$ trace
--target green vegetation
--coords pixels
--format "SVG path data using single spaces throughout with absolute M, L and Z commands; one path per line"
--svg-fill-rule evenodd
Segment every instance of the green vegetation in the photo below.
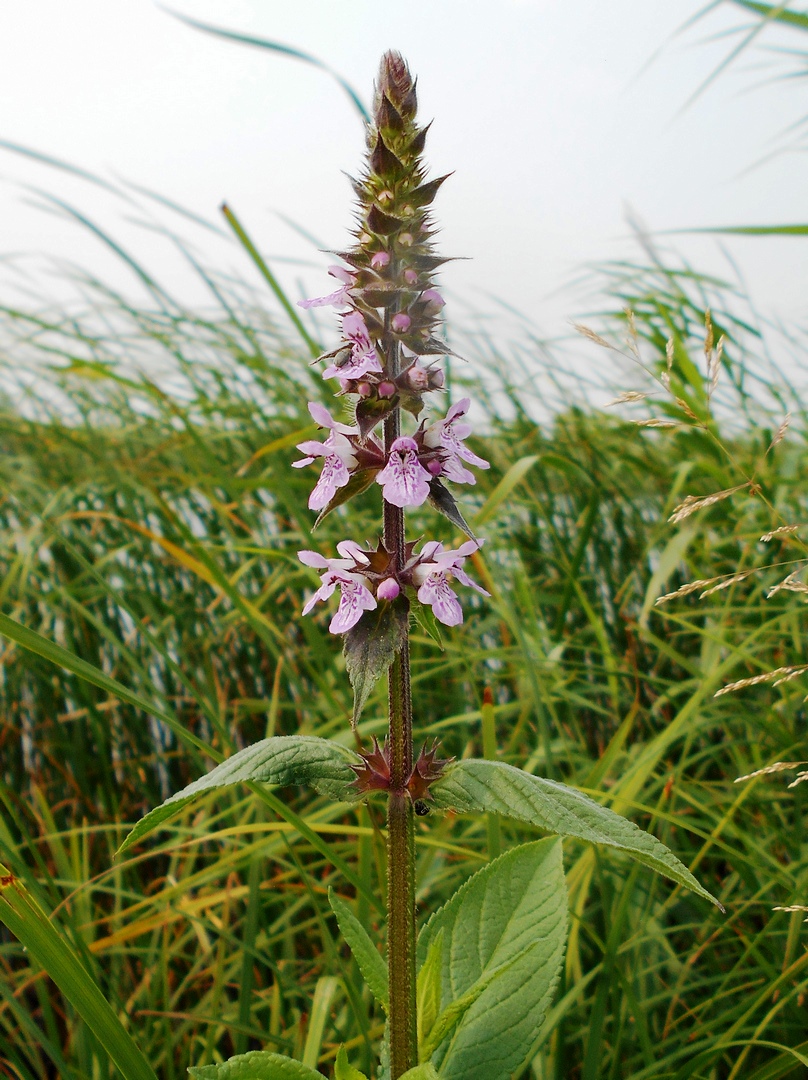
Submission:
M 272 733 L 336 737 L 350 747 L 351 700 L 340 651 L 323 615 L 302 621 L 298 611 L 314 580 L 294 557 L 306 537 L 308 480 L 288 468 L 294 446 L 312 427 L 301 403 L 319 387 L 305 348 L 233 283 L 211 279 L 222 308 L 206 317 L 182 310 L 154 285 L 155 300 L 139 309 L 97 288 L 86 314 L 3 311 L 5 383 L 23 375 L 27 389 L 2 407 L 2 612 L 103 672 L 94 685 L 6 638 L 2 659 L 0 860 L 23 882 L 85 964 L 161 1079 L 249 1049 L 269 1047 L 329 1072 L 341 1042 L 366 1071 L 376 1059 L 383 1018 L 339 937 L 327 894 L 357 897 L 361 921 L 378 929 L 377 866 L 383 855 L 381 807 L 338 808 L 311 791 L 258 800 L 239 787 L 203 795 L 145 844 L 113 857 L 133 821 L 227 755 Z M 438 645 L 425 628 L 413 635 L 417 723 L 457 757 L 482 754 L 482 689 L 491 686 L 499 759 L 574 785 L 659 836 L 727 907 L 727 915 L 619 856 L 566 841 L 572 935 L 551 1018 L 556 1032 L 537 1046 L 533 1077 L 779 1077 L 803 1070 L 808 959 L 801 937 L 803 913 L 771 909 L 805 902 L 804 785 L 789 791 L 777 776 L 734 786 L 733 779 L 771 762 L 805 758 L 803 686 L 799 679 L 713 696 L 726 683 L 805 661 L 802 596 L 784 589 L 765 599 L 805 555 L 797 532 L 759 542 L 764 532 L 804 520 L 804 417 L 796 414 L 785 440 L 766 453 L 783 413 L 764 414 L 743 358 L 755 340 L 740 323 L 714 314 L 715 332 L 728 335 L 712 419 L 702 347 L 706 283 L 656 267 L 613 268 L 610 292 L 636 312 L 636 348 L 658 374 L 666 371 L 666 340 L 674 337 L 671 394 L 638 415 L 675 421 L 674 429 L 646 427 L 581 404 L 539 422 L 547 369 L 526 353 L 517 391 L 488 358 L 452 373 L 499 388 L 487 419 L 492 470 L 479 479 L 476 516 L 489 540 L 474 569 L 493 597 L 472 601 L 465 625 Z M 5 929 L 0 938 L 0 1057 L 11 1076 L 80 1078 L 113 1075 L 92 1031 Z M 418 821 L 418 883 L 422 913 L 433 911 L 490 855 L 487 823 L 436 812 Z M 346 534 L 371 537 L 377 495 L 370 491 L 328 518 L 320 530 L 323 549 Z M 694 592 L 655 607 L 655 599 L 692 580 L 757 571 L 700 601 Z M 738 487 L 738 491 L 671 526 L 666 519 L 686 497 Z M 369 699 L 359 729 L 365 743 L 384 728 L 382 686 Z M 541 835 L 531 826 L 502 822 L 502 850 Z M 626 321 L 617 315 L 597 329 L 620 341 Z M 622 389 L 650 389 L 644 373 Z M 591 344 L 593 367 L 608 355 Z

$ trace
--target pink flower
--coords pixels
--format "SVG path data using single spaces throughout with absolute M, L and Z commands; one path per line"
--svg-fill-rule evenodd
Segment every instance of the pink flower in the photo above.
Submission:
M 291 464 L 297 469 L 311 464 L 317 457 L 324 457 L 322 472 L 308 500 L 308 507 L 313 510 L 320 510 L 329 503 L 338 489 L 346 485 L 350 478 L 350 472 L 358 465 L 351 438 L 359 435 L 358 429 L 339 423 L 332 418 L 327 409 L 318 403 L 311 402 L 308 406 L 310 414 L 319 426 L 330 429 L 330 433 L 323 444 L 314 440 L 307 440 L 296 446 L 306 457 Z
M 350 570 L 368 563 L 367 557 L 353 541 L 343 541 L 337 545 L 337 549 L 343 557 L 339 559 L 328 559 L 316 552 L 306 550 L 298 552 L 298 557 L 304 565 L 326 570 L 321 576 L 321 586 L 306 603 L 303 609 L 303 615 L 308 614 L 317 602 L 327 600 L 339 585 L 341 593 L 339 606 L 329 625 L 330 632 L 336 634 L 345 633 L 359 621 L 364 611 L 376 609 L 377 603 L 360 576 Z
M 388 266 L 390 262 L 390 256 L 388 252 L 384 251 L 381 251 L 374 254 L 370 260 L 370 264 L 373 269 L 382 269 Z
M 323 297 L 300 300 L 296 303 L 304 309 L 325 306 L 341 306 L 349 303 L 349 289 L 354 285 L 355 277 L 353 273 L 338 265 L 333 265 L 328 268 L 329 274 L 343 282 L 342 286 L 334 292 Z
M 383 498 L 388 502 L 399 507 L 422 505 L 429 495 L 429 483 L 433 476 L 419 463 L 417 443 L 412 439 L 407 437 L 400 437 L 392 443 L 387 466 L 376 475 L 376 481 L 382 485 Z
M 356 380 L 370 372 L 381 372 L 383 370 L 363 317 L 358 311 L 351 311 L 343 317 L 342 329 L 343 335 L 351 344 L 352 348 L 350 358 L 346 364 L 339 366 L 332 364 L 323 373 L 324 378 L 338 377 L 343 380 Z
M 475 454 L 463 442 L 472 432 L 472 426 L 461 419 L 467 412 L 470 405 L 470 398 L 465 398 L 450 408 L 445 418 L 427 427 L 424 433 L 424 444 L 432 449 L 440 448 L 446 453 L 442 461 L 442 474 L 453 482 L 475 484 L 477 478 L 461 463 L 465 461 L 483 469 L 489 469 L 489 463 Z
M 478 550 L 482 542 L 471 540 L 466 542 L 457 550 L 443 551 L 443 545 L 435 540 L 425 544 L 419 554 L 411 563 L 409 568 L 413 584 L 419 586 L 417 596 L 421 603 L 431 606 L 435 616 L 443 625 L 454 626 L 463 622 L 462 608 L 447 580 L 447 574 L 450 574 L 463 584 L 473 588 L 485 596 L 491 595 L 471 579 L 462 567 L 465 559 Z
M 400 586 L 394 577 L 388 577 L 379 583 L 377 590 L 377 595 L 379 599 L 388 600 L 393 600 L 397 598 L 400 593 Z

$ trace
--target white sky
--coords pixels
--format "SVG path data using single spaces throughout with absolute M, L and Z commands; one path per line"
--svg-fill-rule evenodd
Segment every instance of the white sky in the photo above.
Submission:
M 807 221 L 808 159 L 791 153 L 750 170 L 771 148 L 770 140 L 805 110 L 800 82 L 749 89 L 783 67 L 761 68 L 762 53 L 751 51 L 683 114 L 683 104 L 736 40 L 707 38 L 750 20 L 730 3 L 678 38 L 673 33 L 702 6 L 699 0 L 406 0 L 299 0 L 294 4 L 249 0 L 176 0 L 176 8 L 199 20 L 283 42 L 314 53 L 346 76 L 367 100 L 382 50 L 398 47 L 418 76 L 422 118 L 436 117 L 427 148 L 433 175 L 455 170 L 436 202 L 445 253 L 472 256 L 444 272 L 448 293 L 488 309 L 495 293 L 533 320 L 546 338 L 564 334 L 583 300 L 566 286 L 584 263 L 636 253 L 624 216 L 627 204 L 653 229 Z M 351 218 L 351 192 L 340 170 L 357 171 L 364 135 L 348 98 L 327 75 L 299 62 L 217 39 L 190 29 L 148 0 L 33 0 L 0 8 L 0 136 L 103 175 L 143 185 L 215 222 L 221 200 L 229 201 L 265 254 L 328 262 L 278 218 L 283 212 L 328 246 L 342 246 Z M 127 222 L 129 207 L 92 186 L 0 149 L 0 254 L 42 252 L 64 256 L 129 283 L 128 272 L 112 270 L 101 244 L 81 228 L 33 207 L 22 183 L 57 194 L 112 230 L 180 293 L 196 288 L 166 243 Z M 737 261 L 760 311 L 805 326 L 805 278 L 808 238 L 722 240 Z M 715 238 L 681 236 L 673 241 L 697 269 L 731 273 Z M 181 223 L 203 253 L 252 274 L 248 260 L 193 225 Z M 277 264 L 293 291 L 300 274 L 315 295 L 327 284 L 319 272 Z

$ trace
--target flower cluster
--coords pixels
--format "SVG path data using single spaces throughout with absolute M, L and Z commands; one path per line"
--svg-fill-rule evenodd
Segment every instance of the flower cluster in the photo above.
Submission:
M 415 590 L 417 598 L 422 604 L 430 606 L 436 618 L 446 626 L 459 625 L 463 620 L 462 608 L 449 582 L 452 578 L 488 597 L 488 592 L 469 577 L 464 568 L 465 560 L 479 550 L 482 541 L 469 540 L 455 550 L 446 550 L 440 541 L 429 541 L 415 554 L 413 544 L 405 544 L 405 560 L 402 566 L 396 565 L 396 558 L 387 551 L 381 541 L 375 551 L 364 550 L 355 542 L 347 540 L 336 545 L 341 558 L 328 559 L 316 552 L 305 550 L 298 553 L 298 558 L 306 565 L 323 571 L 320 587 L 306 603 L 302 614 L 307 615 L 318 601 L 329 599 L 339 585 L 341 593 L 339 607 L 330 624 L 330 632 L 337 634 L 348 632 L 360 619 L 364 611 L 376 609 L 378 600 L 393 601 L 407 588 Z
M 463 521 L 442 481 L 463 484 L 477 483 L 469 465 L 486 470 L 489 465 L 464 443 L 472 429 L 466 418 L 471 404 L 468 397 L 451 406 L 441 419 L 420 422 L 412 434 L 401 434 L 395 414 L 405 409 L 419 420 L 427 393 L 444 390 L 444 374 L 435 361 L 451 352 L 438 335 L 444 301 L 434 281 L 434 273 L 446 260 L 435 254 L 430 206 L 446 176 L 427 181 L 422 160 L 427 128 L 417 127 L 415 86 L 402 59 L 389 53 L 383 62 L 376 90 L 373 124 L 369 126 L 366 171 L 352 183 L 360 205 L 354 247 L 336 254 L 341 262 L 328 268 L 339 287 L 323 296 L 300 301 L 302 308 L 336 307 L 342 337 L 337 348 L 323 355 L 323 378 L 338 380 L 337 397 L 348 397 L 353 407 L 353 424 L 340 423 L 318 402 L 308 404 L 313 421 L 327 433 L 323 441 L 309 439 L 297 445 L 303 457 L 292 464 L 299 469 L 322 459 L 321 474 L 309 498 L 309 507 L 323 515 L 355 493 L 377 482 L 385 502 L 399 508 L 418 507 L 428 500 L 454 521 Z M 339 558 L 329 559 L 313 551 L 299 552 L 302 563 L 322 571 L 320 587 L 303 608 L 306 615 L 317 601 L 329 599 L 339 585 L 341 602 L 329 625 L 332 633 L 345 633 L 380 602 L 394 601 L 405 589 L 448 627 L 462 622 L 463 612 L 449 581 L 454 580 L 488 594 L 469 578 L 462 566 L 481 544 L 473 539 L 450 551 L 437 541 L 425 542 L 417 554 L 410 543 L 389 552 L 381 541 L 376 551 L 366 551 L 350 540 L 338 545 Z M 382 441 L 374 431 L 391 416 L 397 425 Z

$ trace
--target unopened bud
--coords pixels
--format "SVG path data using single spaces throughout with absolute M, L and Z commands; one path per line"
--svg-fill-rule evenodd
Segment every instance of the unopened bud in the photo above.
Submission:
M 394 196 L 392 192 L 388 190 L 384 190 L 378 195 L 377 200 L 381 203 L 387 203 L 393 200 Z
M 401 246 L 406 247 L 412 246 L 413 242 L 413 238 L 412 233 L 406 232 L 401 234 L 398 238 L 398 242 Z
M 370 264 L 373 269 L 382 269 L 388 266 L 390 262 L 390 256 L 388 252 L 384 251 L 376 252 L 371 259 Z
M 388 381 L 381 381 L 378 386 L 378 394 L 380 398 L 390 398 L 394 396 L 396 392 L 396 388 L 395 383 Z
M 394 315 L 392 319 L 391 324 L 393 331 L 397 333 L 401 333 L 405 332 L 410 328 L 412 320 L 406 313 L 401 312 Z
M 373 242 L 373 238 L 370 234 L 365 232 L 359 236 L 359 243 L 364 246 L 369 244 Z
M 400 586 L 395 578 L 389 577 L 382 581 L 377 588 L 377 597 L 382 600 L 386 600 L 391 601 L 396 599 L 400 593 Z
M 442 389 L 445 384 L 445 376 L 443 370 L 439 368 L 433 368 L 429 370 L 428 379 L 428 386 L 430 390 L 435 390 Z
M 434 476 L 439 476 L 442 471 L 442 466 L 440 460 L 434 459 L 428 463 L 426 467 L 429 472 Z
M 357 384 L 356 391 L 361 398 L 368 398 L 372 396 L 373 388 L 370 383 L 363 381 Z
M 414 391 L 418 393 L 422 393 L 428 389 L 429 379 L 429 374 L 420 364 L 416 362 L 406 372 L 407 385 Z
M 439 292 L 435 288 L 431 288 L 424 291 L 421 295 L 421 300 L 430 304 L 430 306 L 435 307 L 439 309 L 445 306 L 445 302 Z
M 418 275 L 416 271 L 411 268 L 409 268 L 404 271 L 404 279 L 406 283 L 412 285 L 417 283 L 418 279 Z

